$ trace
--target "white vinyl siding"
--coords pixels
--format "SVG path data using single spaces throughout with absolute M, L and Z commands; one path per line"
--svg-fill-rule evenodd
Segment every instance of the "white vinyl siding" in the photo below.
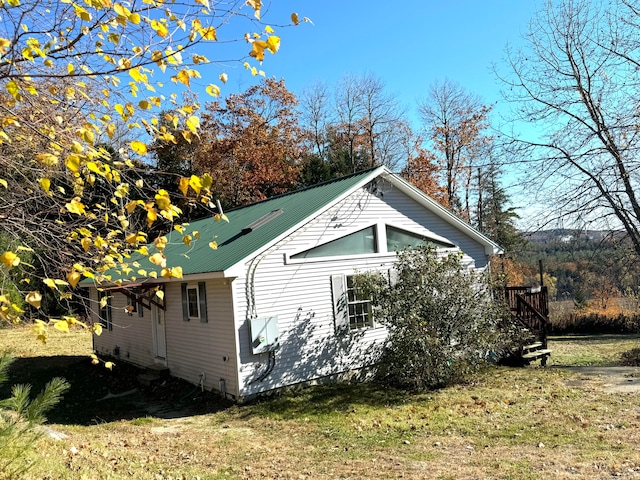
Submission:
M 236 324 L 239 345 L 240 395 L 245 396 L 370 365 L 377 360 L 380 346 L 386 337 L 386 328 L 349 329 L 348 316 L 341 319 L 334 315 L 335 286 L 331 279 L 369 270 L 389 271 L 396 258 L 395 252 L 331 257 L 295 259 L 291 261 L 291 256 L 372 226 L 389 224 L 416 235 L 435 236 L 456 245 L 465 245 L 471 254 L 464 257 L 467 262 L 481 266 L 486 264 L 485 248 L 425 209 L 415 201 L 392 189 L 385 192 L 383 198 L 372 195 L 365 189 L 361 189 L 305 225 L 246 264 L 248 277 L 236 279 Z M 249 319 L 253 317 L 278 316 L 281 347 L 272 354 L 252 354 L 249 331 Z M 378 241 L 387 243 L 384 232 Z M 346 326 L 346 334 L 340 331 L 340 325 Z M 446 251 L 458 251 L 456 247 Z
M 147 314 L 143 317 L 128 314 L 126 308 L 129 304 L 127 297 L 114 291 L 109 291 L 108 294 L 111 298 L 111 310 L 112 330 L 103 328 L 101 336 L 93 335 L 94 350 L 99 354 L 113 356 L 119 351 L 119 355 L 115 358 L 140 366 L 153 365 L 154 358 L 151 337 L 151 315 Z M 94 322 L 99 321 L 99 299 L 97 289 L 91 288 L 91 295 L 93 310 L 91 317 Z
M 204 373 L 204 385 L 206 389 L 219 389 L 220 380 L 224 379 L 227 392 L 237 396 L 237 361 L 230 280 L 210 280 L 205 282 L 195 282 L 196 287 L 201 283 L 206 292 L 208 321 L 184 322 L 181 298 L 181 282 L 165 283 L 165 295 L 166 309 L 165 314 L 166 362 L 171 374 L 195 384 L 200 383 L 200 373 Z M 112 315 L 114 327 L 112 331 L 103 331 L 101 336 L 94 336 L 94 348 L 98 354 L 113 355 L 115 348 L 119 347 L 119 359 L 142 367 L 154 364 L 152 329 L 151 323 L 153 316 L 148 309 L 142 317 L 127 315 L 126 308 L 129 300 L 121 293 L 112 293 Z M 92 297 L 95 301 L 93 320 L 97 321 L 97 292 L 92 288 Z
M 199 299 L 206 298 L 207 321 L 202 320 L 185 322 L 183 318 L 182 295 L 182 284 L 177 282 L 168 284 L 166 288 L 167 309 L 165 313 L 165 325 L 167 349 L 167 364 L 172 375 L 196 384 L 200 382 L 202 373 L 204 373 L 204 385 L 206 389 L 218 390 L 221 378 L 225 381 L 226 392 L 237 395 L 237 377 L 235 373 L 237 368 L 233 314 L 231 279 L 216 279 L 192 283 L 199 288 Z M 204 315 L 202 303 L 200 303 L 200 313 Z

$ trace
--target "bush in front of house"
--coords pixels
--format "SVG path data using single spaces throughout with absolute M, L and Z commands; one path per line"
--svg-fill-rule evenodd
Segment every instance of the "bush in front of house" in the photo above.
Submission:
M 370 272 L 357 275 L 355 285 L 362 295 L 371 295 L 374 319 L 388 327 L 389 333 L 378 369 L 378 377 L 386 383 L 412 390 L 423 390 L 441 387 L 463 380 L 501 352 L 510 351 L 509 338 L 500 328 L 510 324 L 508 313 L 504 308 L 494 302 L 486 278 L 467 267 L 460 254 L 443 255 L 426 246 L 399 252 L 395 267 L 388 273 Z

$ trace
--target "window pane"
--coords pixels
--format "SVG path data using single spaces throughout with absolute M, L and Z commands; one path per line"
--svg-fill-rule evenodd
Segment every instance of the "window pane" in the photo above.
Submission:
M 375 225 L 354 233 L 303 252 L 291 256 L 292 259 L 303 258 L 310 258 L 330 256 L 351 255 L 373 253 L 377 253 L 377 247 Z
M 370 299 L 365 297 L 353 287 L 353 276 L 347 276 L 347 286 L 348 308 L 349 325 L 351 330 L 372 327 L 373 327 L 373 321 L 371 313 L 371 306 Z
M 415 248 L 422 245 L 431 245 L 435 247 L 440 247 L 451 248 L 455 245 L 427 238 L 427 237 L 389 226 L 386 226 L 387 246 L 387 251 L 391 252 L 403 250 L 407 248 Z
M 199 308 L 198 293 L 197 288 L 187 288 L 188 310 L 188 314 L 190 318 L 199 318 Z

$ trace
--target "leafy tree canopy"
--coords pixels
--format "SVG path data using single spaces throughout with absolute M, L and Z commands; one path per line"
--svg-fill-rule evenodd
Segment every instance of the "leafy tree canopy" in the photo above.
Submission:
M 254 75 L 264 74 L 259 68 L 267 53 L 277 53 L 281 40 L 272 27 L 261 21 L 262 0 L 224 2 L 204 0 L 178 3 L 150 0 L 134 3 L 120 3 L 108 0 L 78 2 L 63 0 L 2 0 L 0 6 L 0 214 L 2 229 L 11 248 L 0 251 L 0 267 L 12 273 L 28 306 L 39 310 L 45 293 L 26 277 L 36 272 L 43 288 L 68 307 L 82 278 L 111 283 L 146 275 L 150 263 L 163 266 L 161 276 L 181 277 L 180 265 L 167 265 L 162 252 L 167 240 L 163 236 L 155 241 L 158 253 L 151 255 L 144 246 L 150 239 L 145 232 L 157 222 L 162 220 L 191 239 L 196 238 L 180 220 L 182 209 L 174 204 L 165 188 L 149 191 L 140 170 L 146 160 L 148 146 L 156 139 L 191 142 L 198 137 L 200 122 L 197 102 L 178 105 L 179 90 L 188 90 L 192 82 L 205 76 L 200 71 L 216 61 L 203 55 L 200 45 L 217 42 L 222 33 L 243 20 L 251 21 L 243 37 L 247 44 L 244 66 Z M 190 201 L 215 209 L 211 188 L 215 178 L 205 173 L 182 178 L 178 187 Z M 4 292 L 0 292 L 0 321 L 18 321 L 26 311 Z M 214 81 L 205 90 L 215 98 L 228 78 L 220 66 Z M 73 314 L 47 319 L 63 332 L 78 320 Z M 302 21 L 295 12 L 288 23 L 296 25 Z M 148 257 L 143 261 L 130 261 L 133 253 Z M 172 112 L 168 117 L 158 120 L 160 112 Z M 217 220 L 225 218 L 217 211 Z

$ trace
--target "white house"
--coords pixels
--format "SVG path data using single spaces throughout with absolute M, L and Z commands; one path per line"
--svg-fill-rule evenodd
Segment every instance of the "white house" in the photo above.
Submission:
M 191 223 L 190 229 L 199 231 L 201 240 L 187 247 L 174 231 L 165 250 L 169 265 L 181 265 L 183 279 L 147 278 L 112 287 L 90 288 L 93 301 L 107 295 L 108 304 L 94 313 L 94 320 L 103 322 L 103 335 L 94 336 L 94 351 L 142 366 L 165 365 L 172 375 L 220 392 L 237 400 L 277 388 L 349 372 L 375 362 L 376 347 L 385 339 L 386 329 L 373 323 L 369 304 L 350 291 L 351 276 L 357 271 L 391 268 L 397 250 L 426 240 L 442 250 L 461 251 L 472 268 L 485 269 L 490 255 L 501 253 L 500 247 L 383 166 L 227 212 L 229 223 L 206 219 Z M 207 243 L 215 237 L 219 249 L 213 251 Z M 163 290 L 163 300 L 154 292 Z

